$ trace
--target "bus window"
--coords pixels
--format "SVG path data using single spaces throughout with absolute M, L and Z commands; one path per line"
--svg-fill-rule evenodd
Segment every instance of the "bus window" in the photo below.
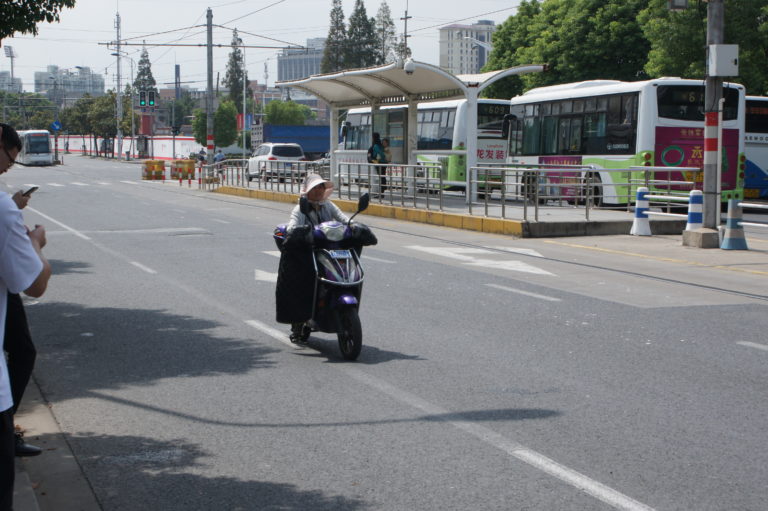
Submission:
M 745 131 L 748 133 L 768 133 L 768 102 L 760 101 L 746 100 L 746 127 Z
M 683 120 L 698 121 L 704 121 L 704 100 L 705 90 L 704 86 L 672 85 L 662 85 L 657 88 L 657 101 L 659 117 Z M 725 102 L 723 116 L 723 120 L 733 120 L 737 117 L 739 93 L 736 88 L 726 87 L 724 91 Z
M 549 116 L 543 118 L 542 145 L 541 152 L 546 155 L 553 155 L 557 154 L 557 117 Z
M 523 123 L 523 155 L 535 155 L 539 154 L 539 142 L 541 134 L 541 123 L 539 117 L 528 117 L 526 116 Z

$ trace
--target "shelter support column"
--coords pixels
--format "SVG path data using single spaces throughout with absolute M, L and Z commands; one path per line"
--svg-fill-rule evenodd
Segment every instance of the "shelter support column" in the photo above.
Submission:
M 337 190 L 341 191 L 342 187 L 341 178 L 341 174 L 339 171 L 336 151 L 338 147 L 339 119 L 339 109 L 331 105 L 330 111 L 329 128 L 329 153 L 330 161 L 329 166 L 330 178 Z
M 415 166 L 418 162 L 416 152 L 418 145 L 418 128 L 417 124 L 418 114 L 417 110 L 418 104 L 413 98 L 409 98 L 407 113 L 407 131 L 405 143 L 405 150 L 407 157 L 407 168 L 406 177 L 408 185 L 408 193 L 412 195 L 413 179 L 415 171 Z
M 478 117 L 477 113 L 478 95 L 479 91 L 477 87 L 468 87 L 466 91 L 467 104 L 466 129 L 466 170 L 465 174 L 466 178 L 466 199 L 467 203 L 477 200 L 477 180 L 471 171 L 472 167 L 477 166 L 477 152 L 478 154 L 477 133 Z

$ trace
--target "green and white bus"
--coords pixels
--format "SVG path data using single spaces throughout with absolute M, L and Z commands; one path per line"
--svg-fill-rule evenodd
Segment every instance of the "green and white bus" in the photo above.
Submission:
M 425 165 L 434 164 L 439 165 L 443 181 L 453 188 L 463 188 L 466 181 L 466 157 L 458 154 L 441 154 L 442 151 L 466 150 L 467 100 L 449 100 L 443 101 L 419 103 L 417 117 L 417 162 Z M 373 131 L 380 133 L 381 137 L 389 139 L 393 164 L 405 164 L 409 160 L 404 148 L 407 135 L 407 105 L 381 106 L 372 122 L 370 108 L 357 108 L 348 110 L 344 123 L 342 147 L 336 152 L 341 163 L 366 163 L 366 152 L 371 144 Z M 503 119 L 509 110 L 509 101 L 497 99 L 478 99 L 477 156 L 478 165 L 505 163 L 507 158 L 507 142 L 502 132 Z
M 703 167 L 704 149 L 704 81 L 671 77 L 635 82 L 596 80 L 536 88 L 512 99 L 510 113 L 514 116 L 509 136 L 508 165 L 592 165 L 596 170 L 592 171 L 593 195 L 598 203 L 618 205 L 633 201 L 632 190 L 628 184 L 643 179 L 644 172 L 608 172 L 607 169 L 628 169 L 635 166 L 664 167 Z M 745 159 L 744 139 L 745 121 L 745 91 L 742 85 L 725 83 L 723 89 L 724 102 L 722 127 L 723 134 L 722 199 L 743 198 Z M 693 182 L 696 189 L 702 189 L 703 172 L 658 172 L 650 179 Z M 573 172 L 554 171 L 547 175 L 547 183 L 564 185 L 570 182 L 579 182 L 585 171 Z M 684 184 L 664 185 L 658 183 L 650 188 L 658 192 L 688 191 Z

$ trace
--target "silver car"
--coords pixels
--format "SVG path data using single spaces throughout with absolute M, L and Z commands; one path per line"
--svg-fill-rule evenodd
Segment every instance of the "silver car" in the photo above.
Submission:
M 258 146 L 248 162 L 248 180 L 258 179 L 265 180 L 277 178 L 281 181 L 286 180 L 300 180 L 306 172 L 305 165 L 293 162 L 307 161 L 300 145 L 293 143 L 265 143 Z

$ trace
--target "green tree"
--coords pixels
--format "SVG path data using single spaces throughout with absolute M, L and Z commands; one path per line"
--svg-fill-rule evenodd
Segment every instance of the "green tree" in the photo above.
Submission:
M 275 100 L 269 102 L 266 107 L 266 123 L 276 125 L 304 125 L 306 120 L 312 117 L 311 109 L 305 105 L 298 104 L 292 101 L 283 101 Z
M 650 49 L 645 67 L 646 73 L 651 76 L 679 76 L 689 78 L 704 78 L 706 73 L 705 51 L 706 41 L 707 3 L 700 0 L 694 0 L 685 11 L 668 11 L 665 0 L 649 0 L 647 7 L 639 13 L 638 20 L 645 36 L 650 42 Z M 739 44 L 739 76 L 727 79 L 744 84 L 748 94 L 764 95 L 768 90 L 768 3 L 764 0 L 745 0 L 738 2 L 725 2 L 725 44 Z
M 187 118 L 194 115 L 195 106 L 195 102 L 190 93 L 182 89 L 179 100 L 173 100 L 168 102 L 168 107 L 173 114 L 172 125 L 175 126 L 181 126 L 187 123 L 186 122 Z
M 201 109 L 196 109 L 194 112 L 194 116 L 192 126 L 193 134 L 196 142 L 204 147 L 207 146 L 207 116 L 205 111 Z
M 344 55 L 346 52 L 346 44 L 347 40 L 345 23 L 341 0 L 333 0 L 333 6 L 330 15 L 330 23 L 328 35 L 326 39 L 323 57 L 321 63 L 321 73 L 327 73 L 334 72 L 344 69 Z
M 548 64 L 548 72 L 524 75 L 520 77 L 524 89 L 546 85 L 599 78 L 625 80 L 636 80 L 645 77 L 643 69 L 650 46 L 637 20 L 638 13 L 647 5 L 648 0 L 548 0 L 540 4 L 540 11 L 536 13 L 536 2 L 531 2 L 521 12 L 523 19 L 505 22 L 510 23 L 514 44 L 524 43 L 510 55 L 508 44 L 503 42 L 499 56 L 493 55 L 493 65 L 495 69 L 523 64 Z M 493 41 L 501 42 L 499 38 L 504 36 L 496 36 Z
M 219 147 L 225 147 L 234 143 L 238 136 L 237 125 L 237 109 L 235 105 L 232 101 L 226 100 L 221 103 L 214 115 L 214 144 Z
M 376 64 L 384 64 L 392 60 L 391 54 L 396 51 L 398 43 L 395 26 L 391 15 L 391 11 L 385 0 L 383 0 L 376 14 L 374 27 L 376 36 L 375 49 L 377 57 Z
M 153 91 L 157 94 L 156 82 L 151 69 L 151 63 L 146 49 L 143 49 L 137 66 L 137 74 L 133 83 L 134 88 L 138 91 Z
M 347 69 L 368 67 L 375 65 L 378 60 L 378 56 L 376 48 L 375 20 L 368 17 L 363 0 L 355 0 L 355 5 L 352 13 L 349 18 L 349 24 L 347 32 L 347 39 L 344 57 L 344 65 Z
M 507 68 L 522 64 L 521 58 L 518 53 L 531 45 L 535 35 L 532 31 L 533 24 L 542 9 L 539 0 L 523 0 L 518 7 L 516 15 L 510 16 L 492 35 L 493 49 L 484 68 L 487 71 Z M 497 82 L 488 87 L 484 92 L 487 97 L 502 98 L 510 98 L 523 93 L 523 83 L 519 76 L 513 76 Z
M 73 106 L 63 109 L 60 113 L 60 120 L 64 129 L 72 134 L 80 134 L 85 135 L 93 132 L 88 118 L 88 114 L 95 99 L 87 94 L 76 101 Z
M 60 11 L 64 8 L 73 8 L 76 0 L 17 0 L 0 2 L 0 19 L 4 21 L 0 25 L 0 41 L 7 37 L 13 36 L 14 33 L 29 33 L 37 35 L 37 23 L 42 22 L 58 22 Z
M 97 136 L 107 138 L 112 138 L 116 136 L 117 132 L 117 128 L 115 120 L 116 116 L 116 100 L 114 92 L 110 90 L 107 94 L 93 99 L 88 112 L 87 117 L 91 129 L 91 133 Z
M 243 90 L 244 80 L 247 84 L 247 73 L 245 70 L 243 54 L 241 48 L 242 44 L 242 40 L 238 35 L 236 28 L 233 32 L 233 36 L 231 44 L 232 50 L 230 53 L 225 76 L 220 83 L 229 89 L 229 98 L 237 108 L 238 113 L 243 113 Z M 248 88 L 248 92 L 246 97 L 250 96 L 250 88 Z

